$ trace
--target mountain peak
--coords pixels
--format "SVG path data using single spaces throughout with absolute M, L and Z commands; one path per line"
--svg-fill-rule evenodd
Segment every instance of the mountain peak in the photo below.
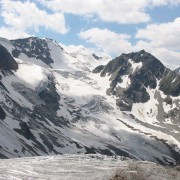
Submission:
M 145 50 L 141 50 L 137 52 L 133 52 L 126 54 L 124 54 L 124 53 L 120 56 L 116 58 L 123 58 L 127 60 L 131 59 L 131 60 L 135 62 L 135 63 L 142 62 L 146 64 L 150 64 L 148 63 L 158 61 L 160 65 L 161 64 L 163 67 L 164 65 L 159 61 L 161 60 L 159 60 L 151 54 L 145 51 Z
M 124 53 L 120 54 L 123 56 L 127 56 L 132 54 L 133 55 L 137 54 L 140 55 L 146 53 L 150 54 L 143 49 L 141 50 L 136 52 Z
M 119 73 L 123 75 L 129 72 L 133 71 L 134 74 L 137 70 L 137 64 L 141 65 L 139 69 L 144 70 L 142 71 L 146 74 L 148 72 L 150 73 L 158 79 L 159 79 L 164 72 L 165 68 L 165 67 L 159 60 L 149 53 L 144 50 L 142 50 L 138 52 L 134 52 L 126 54 L 122 54 L 118 57 L 117 57 L 108 63 L 102 72 L 101 75 L 104 76 L 108 73 L 109 74 L 113 74 L 113 73 L 118 71 L 118 69 L 125 69 L 120 71 L 122 71 L 122 73 Z M 126 71 L 128 72 L 125 72 Z
M 147 52 L 143 49 L 139 51 L 139 53 L 143 53 Z
M 109 78 L 110 82 L 110 87 L 107 91 L 108 94 L 116 95 L 120 99 L 117 99 L 117 105 L 123 110 L 131 110 L 133 103 L 145 103 L 150 99 L 150 95 L 148 94 L 147 89 L 155 89 L 159 82 L 159 87 L 166 95 L 179 96 L 179 77 L 176 78 L 175 74 L 165 67 L 159 60 L 149 53 L 143 50 L 137 52 L 133 52 L 128 54 L 124 54 L 112 60 L 105 66 L 100 66 L 96 67 L 93 71 L 95 73 L 100 73 L 101 77 L 103 77 L 107 75 L 111 77 Z M 174 84 L 170 83 L 174 80 Z

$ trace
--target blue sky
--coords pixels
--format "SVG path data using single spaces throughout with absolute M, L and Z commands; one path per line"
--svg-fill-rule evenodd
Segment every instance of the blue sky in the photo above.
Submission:
M 96 49 L 99 51 L 103 51 L 114 57 L 119 55 L 124 52 L 127 53 L 144 49 L 159 58 L 164 64 L 172 69 L 180 66 L 180 0 L 107 0 L 24 0 L 0 0 L 0 36 L 10 39 L 22 38 L 34 35 L 42 38 L 46 37 L 51 38 L 67 46 L 70 45 L 82 45 L 88 48 Z

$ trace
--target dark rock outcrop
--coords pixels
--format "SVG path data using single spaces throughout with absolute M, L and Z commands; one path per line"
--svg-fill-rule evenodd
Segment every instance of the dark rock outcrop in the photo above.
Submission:
M 0 119 L 3 120 L 6 118 L 6 114 L 0 105 Z
M 168 112 L 167 117 L 168 118 L 169 118 L 175 123 L 179 123 L 180 119 L 180 108 L 176 108 L 172 109 Z
M 99 60 L 103 58 L 96 55 L 97 54 L 92 54 L 93 57 L 97 60 Z
M 131 111 L 132 107 L 132 102 L 130 102 L 126 99 L 121 97 L 116 101 L 116 105 L 120 108 L 121 111 Z
M 17 63 L 11 55 L 4 46 L 0 45 L 0 69 L 7 70 L 16 70 L 18 69 L 18 65 Z
M 91 72 L 96 74 L 99 73 L 103 70 L 104 66 L 102 65 L 98 66 Z
M 29 140 L 31 139 L 32 140 L 35 138 L 31 131 L 30 131 L 29 127 L 26 122 L 22 122 L 22 120 L 19 124 L 21 128 L 22 129 L 14 129 L 15 131 L 22 135 Z
M 180 94 L 180 74 L 174 73 L 176 72 L 171 71 L 168 69 L 167 68 L 165 74 L 162 78 L 159 85 L 160 87 L 159 89 L 165 93 L 166 95 L 179 96 Z
M 54 62 L 50 55 L 50 50 L 49 48 L 46 40 L 34 37 L 29 37 L 29 38 L 13 40 L 11 40 L 11 42 L 14 46 L 15 48 L 12 52 L 13 56 L 17 58 L 18 58 L 21 53 L 27 54 L 26 55 L 30 58 L 34 58 L 42 60 L 44 63 L 50 65 L 48 64 L 54 63 Z
M 53 114 L 55 113 L 56 115 L 56 112 L 59 108 L 59 104 L 60 96 L 56 91 L 56 89 L 54 79 L 53 77 L 49 77 L 49 79 L 48 86 L 39 93 L 39 97 L 45 102 L 47 110 L 45 112 L 49 114 L 53 113 Z
M 172 102 L 172 98 L 169 96 L 167 96 L 164 100 L 165 103 L 166 101 L 166 104 L 170 104 L 171 106 Z

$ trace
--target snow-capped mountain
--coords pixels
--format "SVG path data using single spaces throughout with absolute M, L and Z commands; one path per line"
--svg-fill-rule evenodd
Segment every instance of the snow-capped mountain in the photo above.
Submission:
M 136 53 L 124 54 L 112 60 L 106 56 L 102 57 L 85 49 L 77 48 L 70 51 L 53 40 L 49 39 L 42 39 L 34 37 L 24 39 L 10 40 L 0 38 L 0 74 L 1 78 L 0 87 L 0 157 L 4 158 L 42 155 L 88 153 L 97 153 L 109 155 L 119 155 L 140 160 L 146 160 L 156 162 L 163 164 L 176 164 L 180 163 L 180 97 L 180 75 L 168 69 L 158 60 L 149 53 L 142 51 Z

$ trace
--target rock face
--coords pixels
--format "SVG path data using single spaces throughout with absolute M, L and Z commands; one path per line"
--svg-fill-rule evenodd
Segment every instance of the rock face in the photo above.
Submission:
M 180 74 L 180 67 L 176 69 L 173 71 L 179 74 Z
M 95 73 L 99 73 L 104 69 L 104 65 L 101 65 L 97 67 L 91 72 Z
M 56 89 L 54 79 L 53 77 L 49 77 L 48 82 L 48 84 L 46 88 L 39 92 L 39 97 L 44 101 L 46 106 L 45 105 L 46 109 L 42 110 L 43 111 L 46 113 L 47 113 L 51 116 L 56 113 L 59 108 L 60 95 L 56 92 Z M 42 106 L 41 108 L 43 108 Z
M 4 70 L 16 70 L 18 69 L 18 65 L 14 59 L 4 46 L 0 45 L 0 68 Z
M 2 108 L 1 106 L 0 109 L 0 119 L 3 120 L 6 118 L 6 114 Z
M 20 122 L 19 126 L 20 124 L 20 129 L 14 129 L 15 131 L 22 135 L 27 139 L 29 140 L 32 139 L 33 140 L 35 138 L 29 128 L 29 127 L 26 122 Z
M 160 85 L 160 91 L 161 89 L 164 93 L 165 94 L 167 95 L 178 96 L 180 95 L 180 74 L 176 74 L 175 72 L 168 70 L 166 70 L 166 71 L 160 82 L 159 87 Z

